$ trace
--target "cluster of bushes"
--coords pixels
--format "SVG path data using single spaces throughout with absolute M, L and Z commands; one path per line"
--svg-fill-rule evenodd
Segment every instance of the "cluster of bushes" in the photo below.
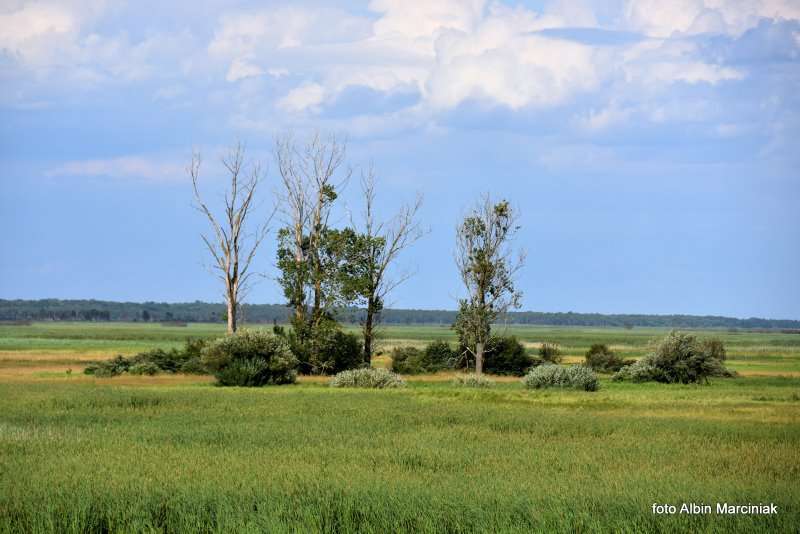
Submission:
M 378 389 L 404 387 L 406 384 L 400 376 L 386 369 L 374 368 L 361 368 L 343 371 L 335 375 L 328 384 L 332 387 L 380 388 Z
M 533 368 L 522 380 L 525 387 L 534 389 L 549 388 L 564 388 L 577 389 L 587 391 L 597 391 L 599 387 L 598 377 L 589 367 L 581 365 L 577 365 L 567 366 L 548 363 Z
M 612 378 L 616 381 L 629 380 L 635 382 L 655 381 L 665 383 L 707 383 L 710 377 L 733 377 L 736 373 L 726 368 L 723 362 L 726 357 L 724 346 L 719 340 L 699 340 L 696 336 L 675 331 L 673 331 L 658 342 L 650 353 L 635 363 L 621 368 Z
M 561 352 L 558 345 L 550 343 L 543 343 L 537 356 L 530 355 L 515 336 L 492 336 L 484 354 L 483 365 L 484 373 L 498 375 L 523 376 L 530 368 L 547 363 L 558 363 L 561 359 Z M 472 353 L 465 347 L 455 348 L 445 341 L 432 341 L 423 349 L 412 347 L 396 347 L 391 354 L 393 371 L 402 374 L 424 374 L 453 369 L 467 369 L 475 365 Z
M 392 372 L 404 374 L 420 374 L 433 373 L 447 369 L 452 369 L 455 365 L 457 357 L 456 351 L 446 341 L 434 341 L 421 350 L 415 347 L 397 347 L 391 352 L 392 364 Z
M 585 356 L 585 365 L 597 372 L 606 373 L 615 373 L 625 366 L 632 365 L 636 360 L 624 360 L 620 357 L 605 344 L 593 344 L 587 352 Z
M 163 373 L 209 374 L 201 360 L 201 353 L 207 342 L 200 339 L 188 339 L 182 349 L 155 349 L 139 353 L 130 357 L 119 355 L 110 360 L 90 363 L 84 370 L 85 374 L 104 378 L 116 376 L 125 373 L 137 375 L 152 375 Z

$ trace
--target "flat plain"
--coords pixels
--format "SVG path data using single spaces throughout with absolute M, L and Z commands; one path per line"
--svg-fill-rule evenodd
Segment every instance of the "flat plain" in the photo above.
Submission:
M 718 337 L 726 343 L 729 364 L 740 376 L 695 386 L 617 383 L 604 376 L 599 392 L 525 390 L 516 378 L 497 378 L 497 386 L 482 391 L 451 386 L 449 373 L 409 378 L 408 388 L 391 391 L 329 389 L 323 377 L 302 377 L 297 385 L 250 389 L 214 387 L 209 377 L 177 375 L 99 379 L 81 374 L 85 362 L 157 347 L 179 347 L 186 337 L 214 337 L 223 334 L 223 325 L 197 324 L 181 327 L 136 323 L 38 323 L 28 326 L 0 325 L 0 532 L 554 532 L 796 532 L 800 513 L 800 334 L 702 331 L 697 335 Z M 578 363 L 591 343 L 606 343 L 627 358 L 639 358 L 665 329 L 495 327 L 517 335 L 532 352 L 543 341 L 559 342 L 569 363 Z M 778 515 L 653 514 L 652 504 L 776 503 Z M 377 365 L 388 365 L 390 347 L 455 337 L 446 326 L 385 327 Z

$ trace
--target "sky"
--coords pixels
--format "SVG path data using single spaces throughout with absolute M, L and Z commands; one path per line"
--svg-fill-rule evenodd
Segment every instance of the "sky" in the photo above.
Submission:
M 268 216 L 279 184 L 271 149 L 275 136 L 290 129 L 300 139 L 318 129 L 348 139 L 347 161 L 355 176 L 372 162 L 379 181 L 378 206 L 387 217 L 419 193 L 425 197 L 420 219 L 430 231 L 400 258 L 396 273 L 413 272 L 414 276 L 390 296 L 390 306 L 453 309 L 462 291 L 453 260 L 455 226 L 482 192 L 510 200 L 520 213 L 521 230 L 513 246 L 527 251 L 527 262 L 518 279 L 525 310 L 618 313 L 677 313 L 800 319 L 800 0 L 678 0 L 513 2 L 474 0 L 416 0 L 240 2 L 226 1 L 0 0 L 0 298 L 87 298 L 134 301 L 221 301 L 221 287 L 207 269 L 208 258 L 199 237 L 206 223 L 192 206 L 190 181 L 185 171 L 193 149 L 203 153 L 202 192 L 217 208 L 226 182 L 218 160 L 237 140 L 246 143 L 249 162 L 260 162 L 267 172 L 260 191 L 258 216 Z M 270 239 L 255 260 L 264 276 L 247 298 L 252 303 L 283 302 L 275 277 L 275 242 Z M 333 222 L 341 225 L 361 210 L 356 179 L 343 192 Z

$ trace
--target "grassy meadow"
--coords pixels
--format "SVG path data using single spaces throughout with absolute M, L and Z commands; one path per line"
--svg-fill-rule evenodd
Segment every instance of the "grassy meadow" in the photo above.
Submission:
M 174 375 L 126 376 L 100 380 L 80 373 L 87 361 L 157 347 L 178 347 L 186 337 L 211 337 L 223 334 L 222 325 L 191 324 L 187 327 L 108 323 L 37 323 L 30 326 L 0 325 L 0 532 L 685 532 L 797 532 L 800 510 L 800 334 L 698 332 L 722 338 L 728 350 L 728 365 L 741 374 L 736 379 L 716 379 L 708 386 L 614 383 L 603 376 L 600 392 L 523 390 L 517 379 L 506 378 L 487 391 L 452 387 L 447 374 L 409 377 L 409 387 L 401 390 L 342 390 L 327 388 L 325 378 L 302 378 L 297 385 L 247 389 L 214 387 L 208 377 Z M 568 362 L 578 362 L 591 343 L 607 343 L 627 358 L 639 357 L 664 330 L 507 327 L 533 351 L 541 341 L 560 342 Z M 780 512 L 774 516 L 652 514 L 652 503 L 685 503 L 776 503 Z M 376 365 L 387 365 L 391 346 L 454 338 L 446 326 L 386 327 Z

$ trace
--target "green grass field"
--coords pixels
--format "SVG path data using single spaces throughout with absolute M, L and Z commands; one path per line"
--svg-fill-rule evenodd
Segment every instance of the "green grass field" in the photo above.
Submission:
M 179 346 L 186 336 L 209 337 L 223 333 L 220 325 L 191 325 L 186 328 L 136 324 L 55 323 L 0 327 L 0 532 L 647 532 L 797 532 L 800 511 L 800 335 L 704 332 L 724 339 L 737 379 L 716 379 L 708 386 L 613 383 L 604 377 L 600 392 L 525 391 L 516 380 L 501 381 L 490 391 L 453 388 L 445 376 L 417 377 L 403 391 L 334 390 L 318 379 L 301 379 L 300 384 L 252 390 L 214 387 L 207 377 L 174 376 L 95 378 L 79 374 L 85 361 L 155 347 Z M 642 356 L 649 342 L 666 331 L 638 329 L 509 328 L 533 350 L 542 341 L 558 341 L 574 363 L 593 342 L 609 343 L 627 357 Z M 685 503 L 776 503 L 780 512 L 774 516 L 652 514 L 652 503 Z M 382 347 L 453 337 L 447 327 L 387 327 Z

